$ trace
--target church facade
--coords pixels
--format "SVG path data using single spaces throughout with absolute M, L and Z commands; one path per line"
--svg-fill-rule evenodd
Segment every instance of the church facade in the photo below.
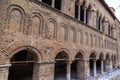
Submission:
M 104 0 L 0 0 L 0 80 L 91 80 L 97 80 L 98 76 L 105 75 L 112 72 L 120 67 L 120 42 L 119 44 L 120 36 L 120 22 L 116 17 L 114 8 L 108 6 Z M 117 76 L 112 79 L 119 80 L 119 75 L 115 75 Z

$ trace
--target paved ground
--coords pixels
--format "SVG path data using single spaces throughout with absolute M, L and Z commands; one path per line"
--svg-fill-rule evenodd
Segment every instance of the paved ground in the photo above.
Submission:
M 99 75 L 96 77 L 91 77 L 85 80 L 120 80 L 120 75 L 119 77 L 120 73 L 120 69 L 117 69 L 112 72 L 110 73 L 104 73 L 103 75 Z

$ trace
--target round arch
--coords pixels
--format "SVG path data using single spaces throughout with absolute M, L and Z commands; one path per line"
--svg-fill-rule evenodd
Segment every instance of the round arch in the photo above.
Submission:
M 44 59 L 42 59 L 42 55 L 40 51 L 37 49 L 31 46 L 21 46 L 15 49 L 11 52 L 10 53 L 9 58 L 9 62 L 11 58 L 17 53 L 21 51 L 26 50 L 32 53 L 33 53 L 36 58 L 36 62 L 40 62 Z
M 100 53 L 99 58 L 100 59 L 102 59 L 102 61 L 105 57 L 103 53 Z
M 68 59 L 68 61 L 72 61 L 72 59 L 71 54 L 68 49 L 64 48 L 62 48 L 60 49 L 55 52 L 54 59 L 55 60 L 57 56 L 60 52 L 65 52 Z
M 11 64 L 11 67 L 9 69 L 9 73 L 8 80 L 33 80 L 33 78 L 37 78 L 35 79 L 39 78 L 34 76 L 38 75 L 39 69 L 39 67 L 40 66 L 36 65 L 36 63 L 42 59 L 40 58 L 41 56 L 39 52 L 40 51 L 30 46 L 23 46 L 21 47 L 20 47 L 16 49 L 12 52 L 10 56 L 10 60 L 9 60 Z
M 59 50 L 55 56 L 55 63 L 56 61 L 55 66 L 54 79 L 55 80 L 59 80 L 57 79 L 63 80 L 67 80 L 68 69 L 67 69 L 69 61 L 70 61 L 70 57 L 69 53 L 66 49 L 62 49 L 60 50 Z
M 83 62 L 84 58 L 83 51 L 78 51 L 76 55 L 75 53 L 74 60 L 71 65 L 71 79 L 74 80 L 72 79 L 79 80 L 83 80 L 84 78 L 84 76 L 83 76 L 85 72 L 84 71 L 84 67 L 83 69 L 84 65 L 84 60 Z
M 92 52 L 89 57 L 91 59 L 96 59 L 97 57 L 96 52 Z
M 90 75 L 91 76 L 96 76 L 95 67 L 96 69 L 95 65 L 96 67 L 96 62 L 95 62 L 97 58 L 96 53 L 97 52 L 92 52 L 89 57 L 90 62 L 89 63 Z
M 77 51 L 77 52 L 74 56 L 74 60 L 76 60 L 80 58 L 80 59 L 84 60 L 85 59 L 85 55 L 83 51 L 81 50 Z
M 111 55 L 108 53 L 107 53 L 105 58 L 107 59 L 111 59 Z

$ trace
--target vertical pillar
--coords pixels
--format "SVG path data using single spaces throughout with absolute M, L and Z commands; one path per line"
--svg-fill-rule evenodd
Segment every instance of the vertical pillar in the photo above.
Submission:
M 84 8 L 84 23 L 86 23 L 86 10 L 87 10 L 85 6 Z
M 84 60 L 85 70 L 84 78 L 87 79 L 90 75 L 90 69 L 89 65 L 89 63 L 90 65 L 89 60 Z
M 93 60 L 93 64 L 94 76 L 96 76 L 96 60 Z
M 115 70 L 118 66 L 117 63 L 117 59 L 115 57 Z
M 116 31 L 114 27 L 113 30 L 113 38 L 116 38 Z
M 95 29 L 97 25 L 96 24 L 96 13 L 93 9 L 91 12 L 91 21 L 90 19 L 91 23 L 91 27 L 92 25 Z
M 88 10 L 88 13 L 87 16 L 88 14 L 87 18 L 88 16 L 87 20 L 88 18 L 87 23 L 92 26 L 91 23 L 92 19 L 91 21 L 91 10 Z
M 78 9 L 78 20 L 80 20 L 80 16 L 81 14 L 80 13 L 81 9 L 79 4 Z
M 104 70 L 104 66 L 103 62 L 105 61 L 101 60 L 101 74 L 103 74 Z
M 67 80 L 71 80 L 71 62 L 67 62 Z
M 85 68 L 84 61 L 82 60 L 78 61 L 77 62 L 77 80 L 85 80 Z
M 102 26 L 103 28 L 101 17 L 100 19 L 100 31 L 102 31 Z
M 55 0 L 52 0 L 52 6 L 54 9 L 55 5 Z
M 33 80 L 54 80 L 54 63 L 56 62 L 37 62 L 36 64 L 35 62 L 33 75 Z
M 108 21 L 105 21 L 105 33 L 108 34 Z
M 0 80 L 8 80 L 9 68 L 11 65 L 12 64 L 6 64 L 4 65 L 0 65 Z
M 107 59 L 106 62 L 106 66 L 105 64 L 106 70 L 106 72 L 111 72 L 112 70 L 112 59 Z

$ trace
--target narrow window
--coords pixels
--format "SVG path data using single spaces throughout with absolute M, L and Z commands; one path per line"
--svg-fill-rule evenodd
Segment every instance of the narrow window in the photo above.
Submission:
M 104 20 L 102 20 L 102 32 L 106 31 L 105 30 L 105 27 Z
M 99 31 L 99 17 L 97 15 L 96 20 L 96 27 Z
M 55 8 L 59 10 L 61 10 L 61 0 L 55 0 Z
M 98 30 L 101 30 L 101 19 L 99 18 L 98 26 Z
M 84 21 L 84 9 L 82 5 L 81 7 L 80 11 L 81 9 L 80 14 L 80 19 L 83 23 Z
M 86 22 L 88 25 L 89 21 L 89 9 L 87 9 L 86 12 Z
M 43 0 L 41 1 L 51 6 L 52 4 L 52 0 Z
M 110 37 L 110 30 L 111 26 L 109 24 L 108 29 L 108 34 Z
M 78 6 L 79 5 L 75 4 L 75 18 L 78 19 Z

